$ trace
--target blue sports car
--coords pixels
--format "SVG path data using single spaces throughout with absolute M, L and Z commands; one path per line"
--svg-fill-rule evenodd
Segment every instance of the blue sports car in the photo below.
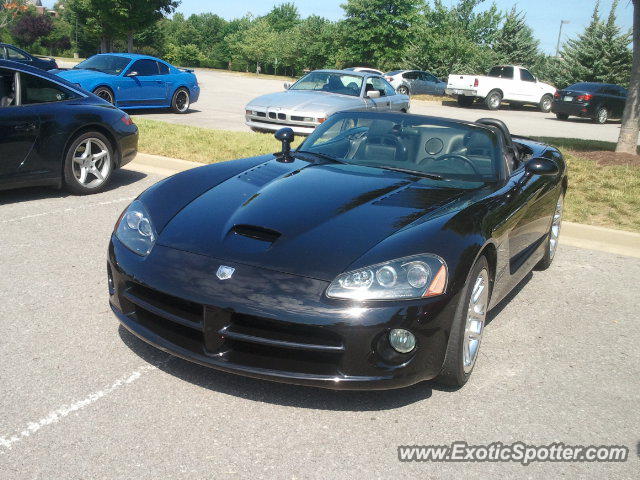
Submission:
M 56 70 L 52 72 L 68 81 L 77 85 L 122 109 L 161 108 L 170 108 L 176 113 L 187 113 L 190 105 L 198 100 L 200 89 L 195 75 L 192 70 L 177 68 L 157 58 L 146 55 L 111 53 L 94 55 L 69 70 Z

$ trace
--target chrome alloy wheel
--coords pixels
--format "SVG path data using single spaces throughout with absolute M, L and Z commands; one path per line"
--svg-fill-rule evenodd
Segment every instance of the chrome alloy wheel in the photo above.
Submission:
M 544 112 L 548 112 L 552 109 L 551 108 L 552 101 L 550 97 L 544 97 L 543 101 L 542 102 L 542 111 Z
M 105 88 L 106 89 L 102 89 L 97 92 L 97 96 L 102 99 L 105 100 L 110 103 L 113 104 L 115 103 L 112 95 L 110 91 Z
M 558 200 L 553 217 L 552 224 L 550 232 L 549 245 L 549 257 L 553 258 L 557 249 L 557 248 L 561 226 L 563 207 L 563 195 L 561 195 Z
M 499 95 L 497 94 L 493 94 L 490 99 L 490 105 L 492 109 L 497 109 L 500 107 L 501 103 L 501 99 Z
M 183 90 L 180 90 L 176 95 L 175 103 L 177 111 L 184 112 L 189 108 L 189 98 L 187 92 Z
M 102 141 L 96 138 L 87 138 L 80 143 L 74 151 L 72 168 L 75 179 L 83 186 L 89 188 L 96 188 L 102 185 L 105 180 L 109 175 L 112 167 L 112 159 L 108 148 Z
M 473 290 L 469 302 L 465 327 L 463 343 L 463 366 L 465 374 L 469 373 L 473 368 L 476 361 L 482 337 L 487 312 L 489 295 L 489 286 L 488 273 L 486 269 L 482 269 L 479 273 L 473 284 Z

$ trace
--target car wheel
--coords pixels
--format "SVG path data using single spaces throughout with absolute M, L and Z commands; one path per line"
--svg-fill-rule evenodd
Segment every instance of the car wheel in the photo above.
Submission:
M 606 107 L 602 106 L 597 109 L 596 114 L 594 121 L 599 124 L 605 124 L 607 121 L 609 117 L 609 113 Z
M 95 89 L 93 93 L 100 98 L 112 104 L 115 104 L 115 101 L 113 92 L 107 87 L 100 87 L 96 89 Z
M 469 107 L 474 103 L 475 99 L 475 97 L 462 95 L 458 95 L 457 100 L 458 105 L 462 107 Z
M 172 99 L 171 108 L 174 113 L 184 114 L 188 112 L 190 104 L 190 98 L 189 91 L 185 88 L 179 88 L 174 94 Z
M 499 91 L 495 90 L 490 92 L 485 99 L 485 103 L 487 107 L 491 110 L 495 110 L 499 109 L 502 101 L 502 95 Z
M 436 380 L 439 383 L 450 386 L 461 387 L 468 381 L 476 362 L 482 338 L 490 297 L 490 280 L 489 267 L 486 257 L 481 256 L 471 270 L 462 292 L 460 301 L 455 313 L 445 357 L 441 371 Z
M 557 249 L 561 226 L 564 201 L 564 193 L 560 195 L 560 196 L 557 202 L 548 236 L 547 243 L 544 256 L 536 266 L 536 270 L 545 270 L 549 268 L 554 258 Z
M 73 193 L 81 195 L 96 193 L 100 191 L 105 187 L 109 180 L 115 165 L 115 158 L 113 145 L 105 136 L 98 132 L 87 132 L 76 138 L 70 145 L 65 155 L 64 174 L 64 182 L 67 189 Z
M 547 113 L 551 111 L 551 108 L 553 99 L 551 95 L 547 94 L 548 95 L 544 95 L 540 101 L 539 106 L 539 110 L 544 113 Z
M 410 95 L 410 92 L 407 86 L 403 85 L 402 85 L 398 87 L 397 92 L 399 94 L 406 95 Z
M 556 113 L 556 115 L 557 119 L 562 120 L 566 120 L 570 117 L 569 116 L 568 114 Z

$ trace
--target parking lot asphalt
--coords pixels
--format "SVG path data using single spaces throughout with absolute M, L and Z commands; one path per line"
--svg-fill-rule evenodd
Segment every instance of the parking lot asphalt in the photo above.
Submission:
M 0 399 L 0 479 L 136 478 L 388 478 L 392 476 L 430 478 L 558 478 L 637 478 L 639 463 L 635 450 L 640 437 L 639 330 L 637 326 L 639 259 L 561 245 L 553 266 L 546 272 L 535 272 L 524 280 L 509 300 L 492 310 L 475 374 L 464 388 L 452 392 L 428 382 L 401 390 L 378 392 L 336 392 L 265 382 L 217 372 L 170 356 L 144 344 L 119 326 L 108 305 L 106 278 L 106 248 L 115 220 L 131 199 L 161 177 L 127 170 L 116 172 L 111 189 L 95 196 L 73 197 L 52 189 L 30 189 L 0 192 Z M 397 445 L 443 445 L 458 440 L 474 444 L 523 442 L 532 444 L 627 445 L 632 453 L 627 463 L 539 463 L 527 466 L 498 463 L 400 463 L 397 458 Z
M 276 92 L 283 90 L 283 81 L 229 72 L 197 69 L 196 73 L 201 87 L 201 93 L 199 101 L 193 105 L 189 113 L 182 115 L 164 111 L 150 110 L 132 112 L 147 118 L 181 124 L 227 130 L 250 131 L 244 123 L 244 110 L 247 103 L 259 95 Z M 504 105 L 499 111 L 490 111 L 479 104 L 471 108 L 461 108 L 456 106 L 413 100 L 411 106 L 412 113 L 445 117 L 473 121 L 486 116 L 503 120 L 514 134 L 529 136 L 541 136 L 592 139 L 617 142 L 620 129 L 620 121 L 611 121 L 605 125 L 597 125 L 586 119 L 572 118 L 568 121 L 558 121 L 553 113 L 542 113 L 531 107 L 513 110 Z

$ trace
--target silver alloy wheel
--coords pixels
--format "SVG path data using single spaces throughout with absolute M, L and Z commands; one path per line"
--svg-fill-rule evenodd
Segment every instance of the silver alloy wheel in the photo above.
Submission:
M 606 123 L 606 122 L 608 118 L 608 113 L 605 107 L 598 110 L 598 122 L 602 124 Z
M 409 91 L 407 87 L 405 86 L 401 86 L 398 88 L 398 92 L 399 94 L 408 95 L 409 93 Z
M 490 99 L 490 104 L 493 109 L 497 109 L 500 105 L 501 103 L 501 99 L 499 95 L 500 94 L 492 94 L 491 98 Z
M 189 97 L 187 91 L 181 90 L 176 93 L 175 105 L 177 110 L 181 112 L 187 111 L 189 107 Z
M 80 185 L 87 188 L 97 188 L 101 186 L 109 175 L 112 167 L 112 162 L 109 150 L 105 144 L 100 139 L 91 137 L 83 140 L 76 148 L 73 155 L 72 167 L 73 175 Z
M 549 247 L 549 257 L 553 258 L 557 249 L 560 231 L 561 227 L 563 206 L 563 196 L 561 195 L 558 200 L 553 217 L 552 224 L 550 232 Z
M 550 98 L 551 97 L 545 96 L 543 100 L 542 105 L 543 112 L 549 112 L 551 109 L 551 104 L 552 102 Z
M 109 90 L 105 88 L 98 91 L 97 96 L 102 99 L 107 101 L 112 104 L 114 104 L 114 100 L 112 95 L 110 91 Z
M 469 302 L 465 327 L 463 343 L 463 366 L 465 374 L 469 373 L 473 368 L 476 361 L 482 337 L 487 311 L 489 295 L 489 286 L 488 273 L 486 269 L 482 269 L 479 273 L 473 284 L 473 290 Z

